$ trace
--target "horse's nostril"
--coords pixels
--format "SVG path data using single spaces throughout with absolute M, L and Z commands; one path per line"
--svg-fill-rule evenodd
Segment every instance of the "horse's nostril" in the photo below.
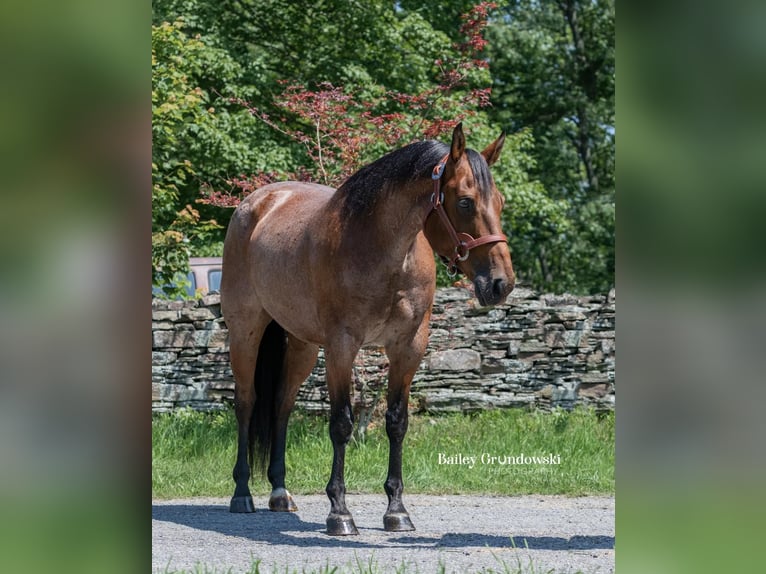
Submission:
M 502 278 L 498 278 L 493 280 L 492 289 L 494 296 L 501 298 L 505 297 L 513 290 L 514 286 L 514 281 L 509 282 Z

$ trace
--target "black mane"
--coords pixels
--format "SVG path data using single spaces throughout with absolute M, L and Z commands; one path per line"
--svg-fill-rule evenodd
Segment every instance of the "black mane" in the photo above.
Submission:
M 449 151 L 449 146 L 439 141 L 430 140 L 413 143 L 394 151 L 363 167 L 343 182 L 336 192 L 342 200 L 342 209 L 345 216 L 357 216 L 371 213 L 377 201 L 403 184 L 423 178 L 430 178 L 433 168 Z M 492 177 L 485 159 L 478 153 L 467 148 L 466 153 L 478 188 L 483 196 L 488 197 L 492 189 Z

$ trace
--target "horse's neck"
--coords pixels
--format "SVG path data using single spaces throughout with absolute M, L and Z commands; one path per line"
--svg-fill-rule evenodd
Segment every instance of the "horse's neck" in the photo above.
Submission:
M 396 259 L 405 256 L 413 244 L 418 233 L 423 230 L 423 224 L 429 209 L 429 198 L 432 191 L 432 185 L 430 180 L 423 182 L 419 181 L 403 187 L 396 190 L 378 204 L 373 213 L 373 222 L 369 229 L 376 235 L 376 242 Z
M 369 215 L 354 222 L 346 228 L 352 241 L 366 250 L 372 249 L 377 252 L 381 265 L 388 264 L 393 267 L 400 267 L 402 262 L 413 247 L 417 236 L 423 229 L 423 224 L 430 207 L 429 199 L 432 192 L 432 180 L 421 180 L 397 189 L 379 200 Z

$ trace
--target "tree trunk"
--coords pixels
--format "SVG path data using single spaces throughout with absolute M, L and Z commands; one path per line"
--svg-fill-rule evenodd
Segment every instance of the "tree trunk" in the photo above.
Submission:
M 589 65 L 585 44 L 581 33 L 576 0 L 565 0 L 558 3 L 572 35 L 576 73 L 576 81 L 581 89 L 582 93 L 577 109 L 578 119 L 577 123 L 578 133 L 575 143 L 579 157 L 585 169 L 589 192 L 594 195 L 599 193 L 599 184 L 594 163 L 592 146 L 591 126 L 586 101 L 595 100 L 597 96 L 596 90 L 597 80 L 596 76 L 597 66 Z

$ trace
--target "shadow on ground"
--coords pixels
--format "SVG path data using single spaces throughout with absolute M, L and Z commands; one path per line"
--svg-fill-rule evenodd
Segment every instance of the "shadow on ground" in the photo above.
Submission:
M 475 547 L 480 548 L 528 548 L 532 550 L 585 550 L 614 548 L 614 536 L 574 536 L 570 538 L 525 536 L 505 536 L 480 533 L 445 533 L 440 536 L 431 532 L 395 534 L 386 532 L 382 529 L 359 528 L 360 537 L 330 537 L 325 535 L 325 523 L 303 521 L 297 513 L 274 513 L 267 510 L 259 510 L 251 514 L 231 514 L 226 506 L 208 505 L 169 504 L 152 506 L 152 520 L 170 522 L 199 530 L 217 532 L 225 535 L 278 545 L 290 545 L 304 547 L 323 547 L 365 549 L 403 546 L 426 549 Z M 296 536 L 292 533 L 315 533 L 316 536 Z M 372 533 L 378 542 L 366 540 Z

